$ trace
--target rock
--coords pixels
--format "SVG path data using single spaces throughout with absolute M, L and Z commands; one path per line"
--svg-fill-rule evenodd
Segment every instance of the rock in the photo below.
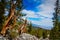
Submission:
M 47 38 L 43 39 L 43 37 L 39 37 L 41 38 L 39 39 L 33 35 L 27 34 L 28 33 L 23 33 L 19 36 L 18 36 L 14 39 L 11 40 L 49 40 L 49 38 Z M 9 40 L 8 37 L 4 37 L 0 35 L 0 40 L 7 40 L 5 39 Z
M 32 35 L 25 33 L 24 33 L 20 35 L 18 39 L 19 40 L 38 40 L 38 38 Z
M 43 39 L 42 37 L 38 40 L 49 40 L 49 38 L 47 38 Z
M 4 38 L 4 37 L 0 35 L 0 40 L 6 40 L 6 38 Z

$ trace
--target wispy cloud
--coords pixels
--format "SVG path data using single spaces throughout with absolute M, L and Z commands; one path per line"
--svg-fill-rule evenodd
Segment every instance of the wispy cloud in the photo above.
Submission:
M 32 21 L 33 24 L 40 25 L 39 27 L 41 27 L 42 26 L 42 28 L 45 28 L 45 29 L 51 29 L 53 27 L 53 22 L 52 22 L 53 20 L 52 20 L 53 14 L 55 11 L 54 11 L 54 8 L 55 8 L 55 2 L 56 2 L 56 0 L 42 0 L 43 1 L 42 4 L 39 5 L 37 6 L 36 6 L 36 9 L 38 9 L 38 11 L 36 12 L 36 11 L 30 9 L 30 10 L 27 10 L 27 9 L 22 10 L 22 13 L 26 13 L 27 15 L 25 17 L 27 17 L 30 18 L 30 21 Z M 34 0 L 34 1 L 37 1 L 37 0 Z M 23 18 L 25 18 L 23 17 Z M 38 1 L 39 1 L 39 0 Z M 33 18 L 33 19 L 32 19 Z
M 53 13 L 56 11 L 54 11 L 55 5 L 56 0 L 45 0 L 44 3 L 43 3 L 37 7 L 39 11 L 40 8 L 42 11 L 38 12 L 38 14 L 46 17 L 52 18 L 53 17 Z
M 44 18 L 43 20 L 37 21 L 31 21 L 31 22 L 40 26 L 37 26 L 43 28 L 47 29 L 51 29 L 53 27 L 52 23 L 53 25 L 52 19 Z
M 30 10 L 24 10 L 26 9 L 22 10 L 22 14 L 23 13 L 27 14 L 26 17 L 37 18 L 39 17 L 36 15 L 35 16 L 35 12 Z

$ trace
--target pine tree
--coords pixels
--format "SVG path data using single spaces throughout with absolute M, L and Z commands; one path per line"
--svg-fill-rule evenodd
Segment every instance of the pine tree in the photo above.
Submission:
M 11 1 L 7 1 L 7 5 L 5 5 L 5 6 L 9 5 L 7 9 L 10 11 L 8 11 L 9 13 L 5 22 L 2 29 L 1 34 L 5 35 L 7 29 L 10 28 L 9 25 L 11 26 L 11 24 L 13 29 L 15 27 L 13 26 L 17 23 L 18 15 L 19 17 L 23 15 L 21 14 L 22 6 L 22 0 L 9 0 Z M 3 1 L 5 2 L 7 0 Z M 17 11 L 17 12 L 14 11 L 18 10 Z
M 60 24 L 59 20 L 60 20 L 58 16 L 59 16 L 60 12 L 59 14 L 60 10 L 59 12 L 60 8 L 59 10 L 60 5 L 59 7 L 60 4 L 59 3 L 60 0 L 57 0 L 56 2 L 56 6 L 54 16 L 54 20 L 53 18 L 54 22 L 53 20 L 54 24 L 54 27 L 51 31 L 50 36 L 50 40 L 60 40 L 60 31 L 59 31 L 60 29 L 59 22 Z
M 3 24 L 5 20 L 5 15 L 4 17 L 5 11 L 5 7 L 6 3 L 5 0 L 1 0 L 0 3 L 0 31 L 1 31 Z
M 31 33 L 32 29 L 32 23 L 30 22 L 28 26 L 28 33 Z

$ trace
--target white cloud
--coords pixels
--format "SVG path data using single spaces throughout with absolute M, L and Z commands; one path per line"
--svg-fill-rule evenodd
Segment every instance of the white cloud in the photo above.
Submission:
M 39 25 L 39 27 L 47 29 L 51 29 L 53 27 L 52 23 L 53 25 L 52 20 L 53 19 L 44 18 L 43 20 L 39 21 L 32 21 L 33 24 L 35 24 Z
M 53 23 L 51 18 L 53 17 L 53 13 L 55 12 L 54 7 L 55 9 L 55 4 L 56 0 L 45 0 L 44 3 L 41 4 L 37 7 L 39 11 L 40 9 L 42 10 L 36 13 L 45 17 L 49 17 L 48 18 L 44 18 L 44 19 L 38 22 L 38 21 L 35 23 L 41 26 L 44 26 L 46 28 L 50 28 L 50 30 L 52 26 L 53 28 Z M 35 22 L 33 21 L 32 21 L 33 23 Z
M 43 3 L 37 7 L 39 11 L 40 8 L 42 10 L 39 12 L 37 12 L 38 14 L 46 17 L 52 18 L 53 16 L 55 5 L 56 0 L 45 0 L 44 3 Z
M 50 5 L 54 5 L 56 1 L 57 0 L 45 0 L 44 3 L 45 4 Z
M 43 3 L 38 6 L 37 5 L 37 9 L 40 11 L 37 12 L 29 10 L 24 10 L 26 9 L 22 10 L 22 13 L 26 13 L 27 14 L 26 17 L 35 18 L 41 18 L 42 20 L 37 21 L 31 20 L 33 24 L 36 24 L 42 26 L 42 28 L 46 28 L 46 29 L 50 28 L 50 30 L 53 26 L 53 24 L 52 20 L 53 14 L 55 11 L 54 12 L 55 4 L 56 0 L 44 0 L 43 2 L 45 3 Z M 36 1 L 37 0 L 35 0 L 35 1 Z M 39 15 L 36 15 L 37 14 Z M 46 17 L 48 18 L 45 18 Z
M 35 12 L 30 10 L 24 10 L 26 9 L 22 10 L 22 14 L 23 13 L 27 14 L 26 17 L 37 18 L 39 17 L 36 15 L 35 16 Z

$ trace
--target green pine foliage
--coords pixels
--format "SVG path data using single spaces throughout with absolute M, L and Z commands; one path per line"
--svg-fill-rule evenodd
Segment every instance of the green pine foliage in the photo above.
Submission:
M 28 31 L 27 29 L 27 33 L 28 33 L 37 37 L 38 38 L 43 37 L 44 38 L 45 37 L 46 38 L 49 33 L 50 35 L 50 30 L 43 29 L 38 27 L 32 26 L 31 22 L 27 27 Z
M 59 0 L 56 1 L 56 6 L 54 16 L 53 23 L 54 21 L 54 29 L 53 27 L 50 33 L 50 40 L 60 40 L 60 24 L 59 20 L 60 20 L 58 17 L 58 14 L 60 14 L 59 12 L 60 12 L 58 9 L 59 5 L 58 7 Z
M 0 31 L 1 31 L 3 24 L 5 20 L 5 15 L 4 17 L 5 11 L 5 4 L 6 6 L 5 0 L 1 0 L 0 5 Z

